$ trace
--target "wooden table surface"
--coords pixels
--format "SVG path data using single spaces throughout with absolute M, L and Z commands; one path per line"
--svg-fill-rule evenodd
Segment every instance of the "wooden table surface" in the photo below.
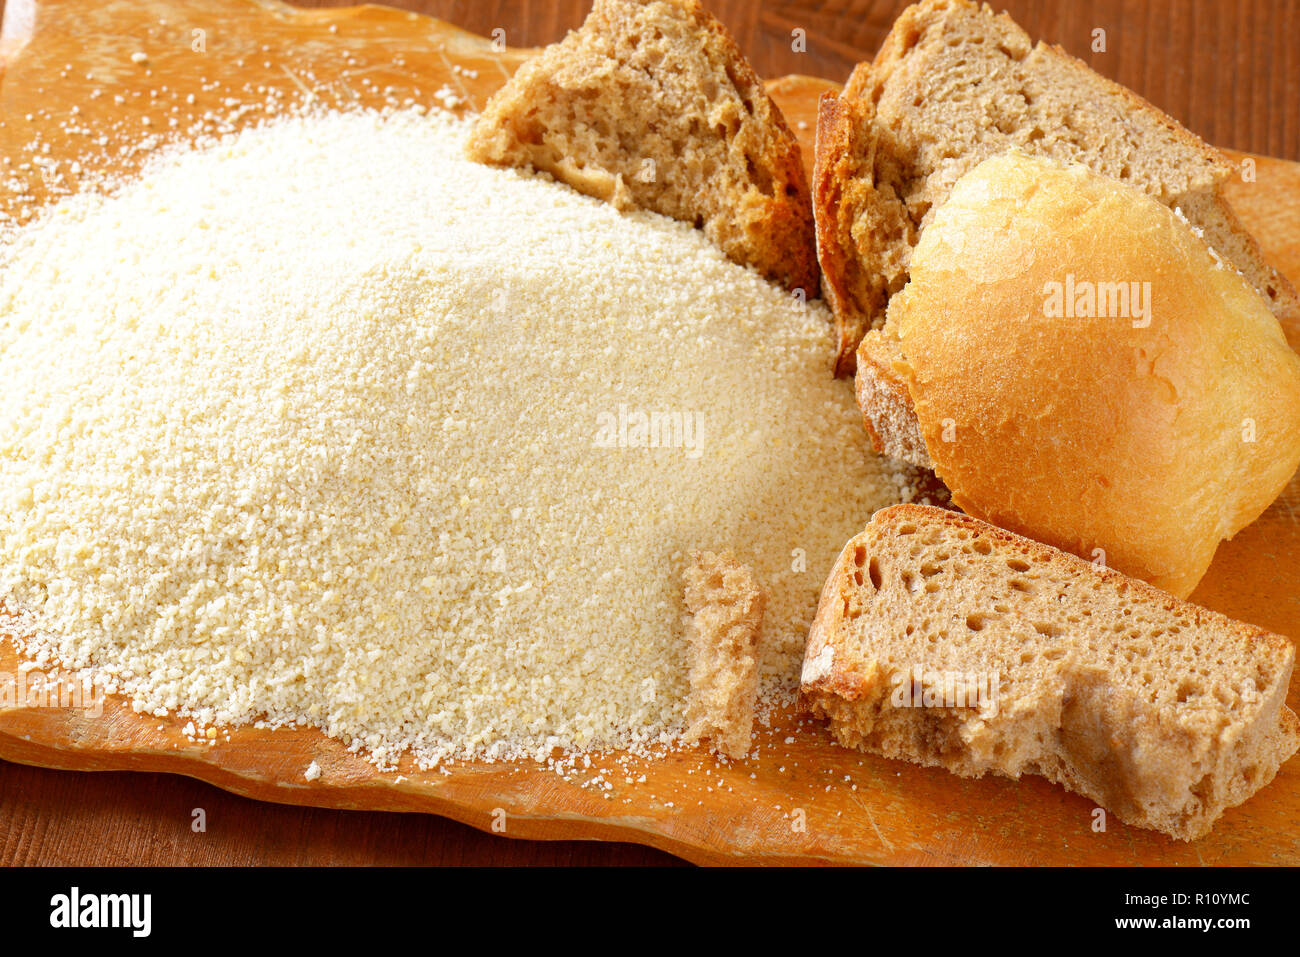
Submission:
M 253 802 L 190 779 L 155 774 L 58 772 L 0 762 L 0 864 L 477 864 L 674 864 L 671 856 L 641 846 L 582 842 L 525 842 L 487 835 L 461 824 L 426 815 L 335 811 Z M 1300 161 L 1300 0 L 1094 0 L 1003 0 L 994 6 L 1007 9 L 1033 35 L 1055 43 L 1141 94 L 1216 145 Z M 857 60 L 872 55 L 905 0 L 832 0 L 824 3 L 705 0 L 728 25 L 763 76 L 803 72 L 843 81 Z M 483 35 L 501 27 L 511 46 L 545 45 L 582 21 L 588 0 L 394 0 L 393 5 L 436 16 Z M 806 30 L 807 52 L 791 49 L 792 30 Z M 193 830 L 194 811 L 203 808 L 207 830 Z M 302 6 L 346 6 L 333 0 L 307 0 Z M 1093 51 L 1097 30 L 1105 30 L 1105 51 Z

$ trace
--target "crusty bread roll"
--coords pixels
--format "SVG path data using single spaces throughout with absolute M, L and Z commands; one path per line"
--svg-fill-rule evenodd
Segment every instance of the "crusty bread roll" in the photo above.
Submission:
M 902 357 L 894 365 L 908 386 L 930 460 L 962 510 L 996 525 L 1111 566 L 1182 597 L 1190 593 L 1205 572 L 1219 543 L 1258 517 L 1286 485 L 1300 463 L 1300 362 L 1266 303 L 1231 266 L 1226 266 L 1176 213 L 1138 190 L 1080 167 L 1013 152 L 984 161 L 961 179 L 922 235 L 911 260 L 909 285 L 890 302 L 886 334 L 898 337 Z

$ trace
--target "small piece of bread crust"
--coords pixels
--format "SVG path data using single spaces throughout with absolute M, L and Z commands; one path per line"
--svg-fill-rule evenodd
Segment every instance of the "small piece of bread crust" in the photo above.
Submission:
M 855 383 L 856 397 L 864 419 L 864 424 L 874 447 L 878 453 L 923 469 L 933 469 L 932 464 L 906 381 L 896 366 L 902 359 L 900 342 L 886 330 L 870 330 L 865 334 L 859 347 Z
M 811 202 L 799 146 L 781 113 L 724 27 L 693 0 L 597 0 L 582 27 L 528 61 L 490 100 L 466 144 L 469 157 L 482 163 L 534 169 L 623 209 L 647 209 L 700 227 L 733 261 L 755 267 L 763 276 L 815 299 L 819 292 Z
M 749 751 L 758 681 L 760 654 L 759 644 L 766 597 L 748 566 L 738 563 L 729 551 L 717 552 L 692 552 L 692 561 L 685 574 L 685 600 L 692 617 L 690 629 L 691 652 L 690 691 L 686 712 L 687 740 L 710 739 L 715 750 L 731 758 L 741 758 Z
M 1144 583 L 961 514 L 925 506 L 903 505 L 877 511 L 866 530 L 848 542 L 825 584 L 802 664 L 802 701 L 815 714 L 826 717 L 837 740 L 848 747 L 946 769 L 963 776 L 1038 774 L 1086 796 L 1125 821 L 1190 841 L 1206 834 L 1220 815 L 1264 787 L 1300 745 L 1300 723 L 1284 703 L 1295 657 L 1290 640 L 1161 593 Z
M 858 65 L 839 98 L 827 97 L 819 113 L 813 191 L 824 296 L 834 312 L 839 333 L 838 374 L 853 372 L 856 347 L 868 330 L 882 326 L 888 299 L 904 287 L 912 248 L 956 180 L 985 159 L 1012 149 L 1083 165 L 1127 183 L 1183 213 L 1214 249 L 1244 275 L 1281 321 L 1300 318 L 1300 302 L 1292 285 L 1266 263 L 1256 241 L 1245 231 L 1222 196 L 1220 187 L 1235 170 L 1225 157 L 1139 96 L 1098 74 L 1057 47 L 1035 43 L 1007 16 L 966 0 L 922 0 L 902 12 L 873 62 Z

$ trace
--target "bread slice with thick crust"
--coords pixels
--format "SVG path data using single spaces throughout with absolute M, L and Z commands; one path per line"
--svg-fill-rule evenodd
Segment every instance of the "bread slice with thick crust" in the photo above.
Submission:
M 1287 639 L 1164 594 L 1145 583 L 958 513 L 917 505 L 900 505 L 876 512 L 866 530 L 847 543 L 825 585 L 802 665 L 802 698 L 807 709 L 826 718 L 841 745 L 946 769 L 963 776 L 1038 774 L 1092 799 L 1125 822 L 1189 840 L 1205 835 L 1225 809 L 1240 804 L 1271 781 L 1281 764 L 1300 748 L 1300 723 L 1285 704 L 1295 651 Z
M 810 198 L 798 141 L 726 29 L 694 0 L 597 0 L 582 27 L 528 61 L 491 99 L 468 139 L 467 154 L 482 163 L 535 169 L 623 209 L 646 209 L 699 226 L 729 257 L 810 298 L 818 296 L 818 272 Z
M 1013 149 L 1084 165 L 1130 184 L 1183 213 L 1213 247 L 1245 276 L 1281 320 L 1300 318 L 1300 300 L 1289 282 L 1265 263 L 1257 243 L 1240 224 L 1219 189 L 1234 169 L 1224 156 L 1137 95 L 1099 75 L 1057 47 L 1034 43 L 1010 18 L 966 0 L 925 0 L 903 11 L 873 62 L 858 65 L 840 97 L 826 96 L 819 115 L 813 193 L 824 296 L 835 314 L 839 337 L 838 373 L 848 374 L 856 367 L 856 348 L 867 331 L 882 325 L 888 300 L 906 284 L 911 251 L 934 211 L 964 173 L 987 158 Z

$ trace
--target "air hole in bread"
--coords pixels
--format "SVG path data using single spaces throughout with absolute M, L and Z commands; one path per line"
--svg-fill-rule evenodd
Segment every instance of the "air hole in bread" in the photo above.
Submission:
M 1007 559 L 1007 566 L 1014 571 L 1021 572 L 1028 571 L 1031 567 L 1029 563 L 1017 558 Z
M 868 568 L 869 576 L 872 584 L 875 589 L 880 589 L 882 582 L 882 576 L 878 561 L 874 555 L 870 560 Z
M 916 533 L 916 525 L 910 524 L 906 524 L 900 525 L 897 530 L 897 534 L 902 535 L 911 535 Z
M 1189 679 L 1185 678 L 1177 685 L 1177 703 L 1185 703 L 1192 697 L 1200 694 L 1204 691 L 1198 684 Z
M 928 578 L 938 575 L 941 571 L 941 567 L 931 562 L 924 562 L 920 568 L 920 572 L 923 577 Z
M 1214 776 L 1213 773 L 1208 773 L 1191 788 L 1192 793 L 1204 804 L 1212 793 Z
M 1064 633 L 1060 627 L 1051 623 L 1043 622 L 1036 622 L 1032 625 L 1037 633 L 1049 637 L 1057 637 Z
M 987 542 L 983 540 L 976 540 L 973 547 L 976 552 L 981 555 L 989 555 L 992 550 L 992 546 Z
M 1033 590 L 1029 582 L 1023 579 L 1012 579 L 1009 583 L 1010 588 L 1018 592 L 1031 594 Z
M 973 632 L 978 632 L 983 629 L 986 621 L 985 615 L 977 613 L 966 615 L 965 623 L 967 628 Z

